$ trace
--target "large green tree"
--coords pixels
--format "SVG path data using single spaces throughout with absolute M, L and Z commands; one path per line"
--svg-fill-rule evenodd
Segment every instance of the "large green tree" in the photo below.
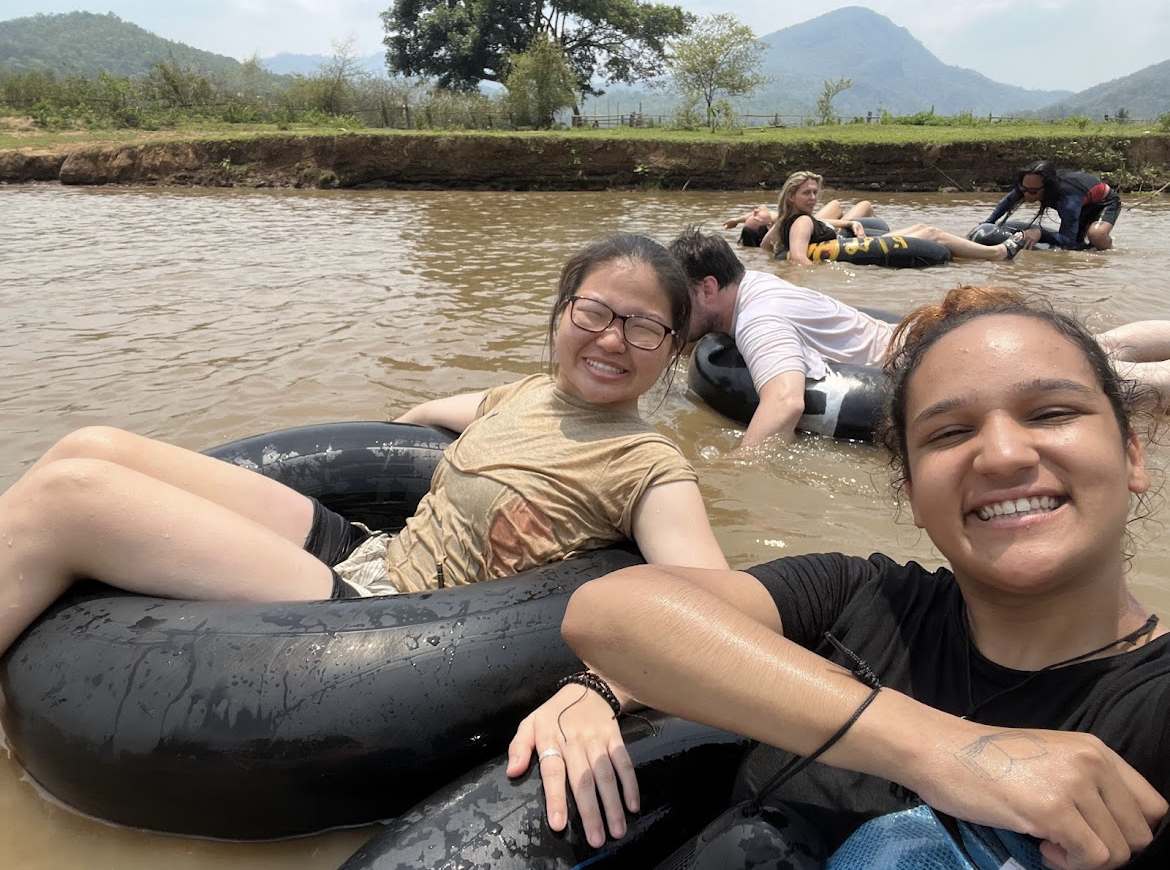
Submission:
M 558 42 L 583 93 L 596 94 L 595 81 L 630 83 L 660 75 L 664 68 L 667 41 L 687 32 L 694 17 L 679 6 L 624 0 L 397 0 L 381 15 L 385 30 L 386 57 L 389 68 L 396 73 L 436 77 L 441 86 L 466 90 L 475 88 L 482 80 L 504 82 L 509 72 L 509 58 L 523 54 L 541 33 Z
M 769 80 L 760 71 L 765 45 L 756 38 L 752 29 L 727 12 L 703 17 L 689 34 L 670 43 L 669 71 L 674 88 L 685 96 L 691 106 L 700 99 L 705 102 L 708 121 L 714 130 L 716 115 L 714 103 L 717 96 L 730 97 L 747 95 Z

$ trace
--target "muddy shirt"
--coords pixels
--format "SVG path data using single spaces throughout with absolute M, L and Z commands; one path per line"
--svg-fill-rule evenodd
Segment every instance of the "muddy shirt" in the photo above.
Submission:
M 504 576 L 632 538 L 633 510 L 643 494 L 655 484 L 698 479 L 678 447 L 637 416 L 584 402 L 557 389 L 549 375 L 537 375 L 488 391 L 474 421 L 444 453 L 435 472 L 430 491 L 402 532 L 389 542 L 386 554 L 387 582 L 402 593 L 437 588 L 440 564 L 444 586 L 461 585 Z M 376 583 L 362 592 L 380 594 Z

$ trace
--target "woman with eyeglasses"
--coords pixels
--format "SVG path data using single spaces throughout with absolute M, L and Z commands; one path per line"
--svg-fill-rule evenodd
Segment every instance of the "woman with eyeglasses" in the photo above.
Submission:
M 791 174 L 779 192 L 778 214 L 760 244 L 761 248 L 798 265 L 814 265 L 808 253 L 810 246 L 837 239 L 839 230 L 847 224 L 857 238 L 865 238 L 866 229 L 859 219 L 827 221 L 814 214 L 823 177 L 810 172 L 802 171 Z M 920 222 L 908 227 L 881 233 L 887 235 L 926 239 L 939 243 L 955 257 L 994 261 L 1011 260 L 1023 246 L 1022 238 L 1015 236 L 1000 244 L 989 246 L 974 242 Z
M 135 592 L 164 597 L 211 600 L 316 600 L 409 592 L 503 577 L 586 550 L 632 538 L 647 561 L 715 567 L 727 565 L 711 530 L 693 470 L 677 447 L 639 416 L 638 401 L 678 362 L 690 315 L 689 280 L 666 248 L 643 236 L 622 235 L 592 243 L 564 265 L 548 328 L 553 371 L 493 389 L 426 402 L 402 415 L 398 421 L 443 427 L 463 433 L 445 451 L 427 494 L 400 534 L 372 533 L 275 480 L 192 451 L 115 429 L 91 427 L 64 437 L 0 498 L 0 653 L 77 578 L 92 578 Z
M 1018 172 L 1014 185 L 995 208 L 986 222 L 992 224 L 1009 216 L 1021 203 L 1039 204 L 1039 211 L 1030 227 L 1022 231 L 1025 248 L 1030 248 L 1041 242 L 1057 248 L 1076 250 L 1085 249 L 1106 250 L 1112 247 L 1111 232 L 1121 211 L 1121 201 L 1117 190 L 1090 173 L 1071 170 L 1058 170 L 1051 161 L 1040 160 L 1030 163 Z M 1060 222 L 1059 229 L 1054 232 L 1040 227 L 1039 222 L 1048 208 L 1056 209 Z

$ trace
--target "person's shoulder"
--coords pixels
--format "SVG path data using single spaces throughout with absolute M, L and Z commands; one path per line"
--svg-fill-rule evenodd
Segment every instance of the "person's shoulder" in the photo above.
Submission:
M 868 558 L 836 552 L 826 552 L 782 557 L 756 565 L 746 571 L 756 576 L 783 574 L 792 575 L 812 573 L 824 576 L 840 576 L 864 574 L 874 576 L 899 567 L 892 559 L 879 553 L 875 553 Z
M 946 583 L 953 579 L 953 574 L 945 567 L 930 569 L 913 560 L 901 562 L 884 553 L 872 552 L 868 557 L 855 556 L 847 557 L 857 564 L 864 567 L 864 571 L 873 579 L 898 585 L 902 585 L 908 582 L 916 582 L 933 584 Z
M 518 380 L 487 389 L 480 407 L 486 410 L 522 395 L 543 391 L 551 396 L 554 386 L 554 382 L 551 376 L 545 373 L 537 373 Z
M 783 557 L 749 568 L 748 572 L 759 578 L 781 575 L 792 577 L 838 578 L 856 584 L 874 583 L 904 590 L 914 586 L 942 587 L 949 586 L 954 577 L 947 568 L 928 569 L 913 560 L 902 564 L 885 554 L 876 552 L 867 557 L 831 552 Z
M 524 377 L 518 380 L 509 382 L 492 389 L 504 392 L 518 393 L 541 390 L 551 392 L 555 385 L 554 379 L 548 373 L 536 373 Z
M 768 290 L 811 294 L 815 292 L 794 284 L 773 274 L 754 270 L 747 270 L 741 280 L 740 285 L 741 290 Z

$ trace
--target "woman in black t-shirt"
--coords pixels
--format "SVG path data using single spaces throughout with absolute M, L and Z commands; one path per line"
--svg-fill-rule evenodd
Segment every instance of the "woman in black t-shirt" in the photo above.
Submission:
M 1150 486 L 1135 416 L 1149 398 L 1117 375 L 1097 341 L 1075 320 L 1008 290 L 957 288 L 940 304 L 915 311 L 900 324 L 889 363 L 890 395 L 882 437 L 913 518 L 951 565 L 933 572 L 876 554 L 867 560 L 837 554 L 780 559 L 746 573 L 642 566 L 586 583 L 573 597 L 562 626 L 566 640 L 596 674 L 579 685 L 568 685 L 523 722 L 510 750 L 509 773 L 519 774 L 538 751 L 551 827 L 565 827 L 567 780 L 591 844 L 625 833 L 624 809 L 637 810 L 637 783 L 610 707 L 648 706 L 729 730 L 804 757 L 830 742 L 804 791 L 845 809 L 854 825 L 919 800 L 954 818 L 1035 836 L 1048 865 L 1079 870 L 1117 867 L 1151 843 L 1152 831 L 1166 815 L 1170 778 L 1165 721 L 1170 708 L 1170 635 L 1127 590 L 1127 523 Z M 825 642 L 825 631 L 862 657 L 885 687 L 875 690 L 849 672 L 855 665 Z

